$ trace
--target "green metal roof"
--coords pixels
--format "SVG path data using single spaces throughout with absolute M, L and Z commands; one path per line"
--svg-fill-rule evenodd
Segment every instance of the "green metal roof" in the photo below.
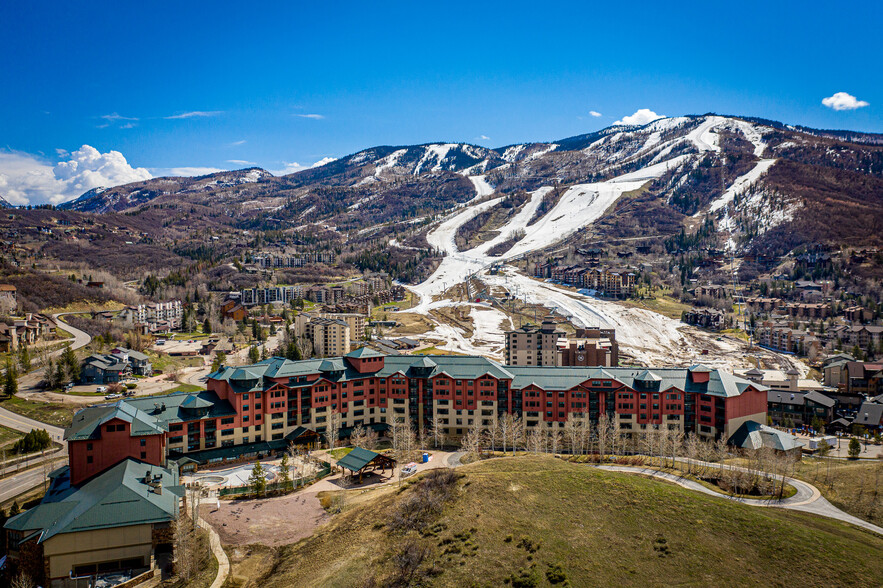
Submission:
M 365 346 L 359 348 L 344 355 L 344 357 L 351 358 L 360 359 L 382 357 L 386 355 Z
M 178 500 L 183 490 L 178 484 L 177 471 L 142 463 L 132 459 L 128 459 L 77 486 L 71 486 L 68 471 L 52 479 L 50 488 L 39 505 L 11 518 L 4 528 L 23 531 L 41 531 L 40 543 L 58 534 L 163 522 L 175 519 L 178 513 Z M 145 474 L 149 474 L 151 480 L 158 479 L 162 485 L 161 493 L 155 492 L 144 480 Z
M 205 418 L 208 419 L 236 415 L 235 409 L 227 400 L 221 399 L 212 391 L 180 392 L 165 395 L 125 398 L 112 404 L 89 407 L 77 412 L 70 427 L 65 430 L 65 439 L 72 440 L 99 439 L 101 425 L 115 418 L 131 423 L 130 436 L 162 434 L 168 431 L 168 424 Z M 206 414 L 195 417 L 191 411 L 195 408 L 206 409 Z
M 788 451 L 801 448 L 804 444 L 792 435 L 753 421 L 745 421 L 727 441 L 729 445 L 746 449 L 757 450 L 765 447 L 780 451 Z
M 386 355 L 382 368 L 374 373 L 362 374 L 353 369 L 341 358 L 292 361 L 275 357 L 246 368 L 264 378 L 306 378 L 308 384 L 321 377 L 338 382 L 376 377 L 385 378 L 400 374 L 411 377 L 432 377 L 444 375 L 456 380 L 475 380 L 486 374 L 502 380 L 512 380 L 512 389 L 522 389 L 533 384 L 544 390 L 566 390 L 593 379 L 612 380 L 635 389 L 635 382 L 643 382 L 645 388 L 651 381 L 660 392 L 674 387 L 684 391 L 722 397 L 740 396 L 749 386 L 765 392 L 767 388 L 723 371 L 700 365 L 693 366 L 693 372 L 709 370 L 709 382 L 694 383 L 690 376 L 691 370 L 687 368 L 621 368 L 530 366 L 504 366 L 487 358 L 475 356 L 435 356 L 430 359 L 423 356 L 399 355 Z M 232 374 L 245 368 L 227 368 L 209 376 L 213 378 L 231 381 Z M 339 362 L 338 371 L 321 373 L 325 362 Z
M 381 454 L 362 448 L 357 447 L 337 462 L 338 466 L 342 467 L 354 472 L 361 470 L 373 460 L 381 455 Z

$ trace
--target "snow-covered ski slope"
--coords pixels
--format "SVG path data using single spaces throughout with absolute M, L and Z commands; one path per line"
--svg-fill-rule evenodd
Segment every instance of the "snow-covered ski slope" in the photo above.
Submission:
M 528 225 L 542 200 L 554 188 L 546 186 L 533 191 L 524 206 L 501 228 L 495 238 L 472 249 L 459 251 L 454 237 L 462 225 L 477 215 L 499 205 L 503 197 L 474 202 L 493 194 L 485 176 L 468 176 L 477 190 L 475 199 L 458 208 L 427 235 L 428 242 L 445 253 L 445 257 L 434 273 L 424 282 L 411 288 L 421 297 L 420 303 L 408 312 L 427 314 L 434 308 L 456 304 L 443 296 L 446 290 L 474 275 L 490 286 L 502 287 L 530 303 L 540 304 L 557 311 L 577 325 L 616 328 L 618 341 L 625 352 L 645 364 L 688 364 L 699 360 L 717 367 L 730 368 L 743 365 L 740 342 L 730 339 L 712 342 L 698 330 L 654 312 L 605 301 L 552 284 L 538 281 L 520 274 L 510 266 L 505 267 L 505 275 L 491 275 L 486 270 L 492 265 L 552 246 L 595 221 L 626 192 L 632 191 L 672 170 L 684 165 L 692 156 L 682 155 L 665 159 L 673 144 L 688 139 L 700 153 L 719 150 L 717 129 L 739 129 L 754 145 L 758 156 L 765 149 L 760 132 L 751 124 L 710 115 L 687 134 L 663 142 L 661 134 L 684 123 L 688 119 L 664 119 L 653 123 L 651 133 L 637 153 L 644 154 L 657 152 L 656 158 L 662 160 L 605 181 L 575 185 L 566 189 L 554 207 L 533 224 Z M 436 321 L 436 330 L 426 336 L 445 339 L 444 348 L 467 353 L 483 350 L 484 354 L 499 358 L 506 315 L 489 307 L 483 312 L 473 303 L 474 336 L 467 340 L 459 328 Z M 753 170 L 738 180 L 727 192 L 737 193 L 741 185 L 750 184 L 773 163 L 763 159 Z M 486 254 L 492 247 L 509 239 L 520 230 L 525 235 L 498 258 Z M 603 138 L 588 148 L 617 141 L 618 133 Z M 710 354 L 699 357 L 700 343 Z

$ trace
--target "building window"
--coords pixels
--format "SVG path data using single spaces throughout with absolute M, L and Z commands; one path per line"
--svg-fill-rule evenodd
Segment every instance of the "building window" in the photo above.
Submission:
M 86 449 L 88 450 L 86 451 L 91 451 L 93 448 L 93 444 L 91 443 L 87 443 Z
M 86 462 L 88 464 L 92 464 L 93 462 L 93 456 L 89 455 L 88 457 L 87 455 Z

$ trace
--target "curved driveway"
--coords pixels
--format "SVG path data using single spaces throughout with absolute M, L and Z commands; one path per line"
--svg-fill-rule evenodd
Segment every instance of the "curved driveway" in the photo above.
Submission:
M 731 496 L 712 490 L 694 481 L 669 472 L 664 472 L 649 468 L 626 466 L 602 465 L 597 468 L 609 471 L 645 475 L 666 480 L 686 488 L 723 499 L 742 503 L 750 506 L 782 508 L 810 513 L 842 521 L 869 530 L 883 536 L 883 528 L 853 516 L 837 508 L 824 498 L 816 487 L 803 481 L 792 478 L 786 478 L 786 482 L 796 488 L 797 492 L 794 496 L 781 500 L 770 500 L 743 498 Z

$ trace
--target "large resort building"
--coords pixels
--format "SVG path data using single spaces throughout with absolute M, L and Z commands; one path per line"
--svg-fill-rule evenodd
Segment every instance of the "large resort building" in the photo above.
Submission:
M 563 429 L 566 423 L 595 423 L 606 414 L 624 435 L 663 427 L 708 438 L 730 438 L 746 421 L 766 422 L 767 387 L 699 364 L 689 368 L 633 368 L 506 366 L 482 357 L 386 355 L 364 347 L 340 357 L 294 361 L 276 357 L 243 367 L 224 366 L 208 376 L 207 390 L 119 400 L 113 404 L 94 406 L 78 411 L 66 433 L 70 465 L 52 473 L 50 488 L 40 505 L 10 519 L 6 525 L 10 558 L 51 586 L 63 586 L 65 578 L 122 569 L 153 569 L 157 558 L 171 550 L 171 534 L 180 509 L 184 490 L 178 483 L 179 469 L 233 459 L 250 459 L 286 449 L 291 444 L 313 444 L 326 433 L 332 414 L 340 414 L 339 436 L 346 437 L 359 425 L 383 432 L 396 422 L 409 422 L 417 428 L 439 427 L 454 444 L 471 429 L 492 427 L 505 415 L 520 416 L 527 431 Z
M 745 420 L 766 421 L 767 387 L 700 365 L 689 368 L 606 368 L 534 366 L 506 366 L 482 357 L 456 356 L 387 356 L 364 347 L 342 357 L 297 361 L 272 358 L 251 366 L 222 368 L 208 377 L 208 389 L 221 401 L 230 404 L 237 415 L 215 424 L 222 444 L 281 441 L 289 432 L 303 427 L 324 434 L 330 415 L 340 413 L 343 436 L 358 425 L 383 430 L 398 420 L 408 420 L 416 427 L 441 427 L 449 439 L 458 439 L 471 428 L 487 428 L 505 413 L 521 417 L 527 429 L 563 427 L 568 420 L 597 422 L 604 413 L 626 434 L 663 426 L 712 438 L 729 437 Z M 187 451 L 183 438 L 169 444 L 170 450 Z

